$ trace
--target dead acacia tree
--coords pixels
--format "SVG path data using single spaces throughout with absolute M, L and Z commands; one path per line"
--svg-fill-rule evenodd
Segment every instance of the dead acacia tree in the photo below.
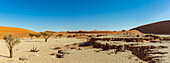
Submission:
M 44 38 L 46 43 L 48 41 L 49 37 L 53 36 L 52 35 L 51 33 L 41 32 L 41 34 Z
M 63 35 L 64 34 L 58 34 L 58 35 L 60 39 Z
M 13 50 L 14 46 L 15 46 L 21 42 L 20 39 L 21 38 L 14 37 L 11 35 L 5 35 L 4 38 L 6 44 L 9 50 L 10 54 L 10 58 L 14 57 L 13 56 Z
M 31 36 L 31 41 L 34 35 L 35 37 L 35 34 L 29 33 L 30 38 Z
M 37 39 L 42 35 L 40 34 L 35 34 L 35 35 L 37 38 Z

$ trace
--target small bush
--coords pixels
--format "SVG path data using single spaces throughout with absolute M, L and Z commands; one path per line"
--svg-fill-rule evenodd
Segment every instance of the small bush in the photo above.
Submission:
M 58 38 L 58 35 L 54 36 L 57 38 Z
M 73 35 L 73 37 L 76 37 L 76 35 Z
M 60 39 L 63 35 L 64 34 L 58 34 L 58 35 Z
M 37 38 L 37 39 L 42 35 L 40 34 L 35 34 L 35 35 Z
M 30 50 L 30 52 L 37 52 L 41 50 L 37 50 L 37 47 L 34 48 L 33 46 L 33 49 Z
M 159 39 L 161 37 L 153 34 L 148 34 L 144 36 L 147 37 L 153 37 L 155 39 Z
M 28 59 L 23 57 L 19 57 L 19 60 L 25 61 L 23 60 L 28 60 Z
M 158 39 L 162 40 L 166 40 L 168 38 L 165 37 L 161 37 Z
M 30 38 L 31 36 L 31 41 L 34 35 L 35 37 L 35 34 L 29 33 Z
M 80 34 L 75 34 L 76 37 L 80 36 L 78 35 Z
M 67 38 L 73 37 L 73 35 L 68 35 Z
M 136 35 L 136 37 L 140 37 L 140 35 Z

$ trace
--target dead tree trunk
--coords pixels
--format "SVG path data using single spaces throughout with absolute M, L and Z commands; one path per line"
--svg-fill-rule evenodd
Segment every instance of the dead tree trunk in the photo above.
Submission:
M 14 57 L 13 56 L 13 52 L 12 48 L 9 50 L 10 54 L 10 58 Z
M 48 39 L 45 39 L 45 41 L 46 43 Z

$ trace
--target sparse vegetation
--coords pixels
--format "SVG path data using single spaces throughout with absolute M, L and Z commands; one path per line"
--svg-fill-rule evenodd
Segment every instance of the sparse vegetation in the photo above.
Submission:
M 68 35 L 67 38 L 73 37 L 73 35 Z
M 41 32 L 41 34 L 44 38 L 46 43 L 48 41 L 49 37 L 53 36 L 52 35 L 51 33 Z
M 166 40 L 168 39 L 165 37 L 161 37 L 159 38 L 161 41 Z
M 94 37 L 94 35 L 90 35 L 87 37 Z
M 64 58 L 64 54 L 58 53 L 60 54 L 56 54 L 56 57 L 59 58 Z
M 69 49 L 76 49 L 76 47 L 72 47 Z
M 21 42 L 19 37 L 18 39 L 16 36 L 16 38 L 11 35 L 7 35 L 7 37 L 5 34 L 4 39 L 6 44 L 9 50 L 10 54 L 10 58 L 14 57 L 13 56 L 13 50 L 14 46 L 20 43 Z
M 67 52 L 62 50 L 58 50 L 58 54 L 56 54 L 56 57 L 59 58 L 64 58 L 64 55 L 67 54 L 71 54 Z
M 24 61 L 24 60 L 28 60 L 28 59 L 23 57 L 19 57 L 19 60 Z
M 74 37 L 76 37 L 76 35 L 71 35 Z
M 60 39 L 63 35 L 64 34 L 58 34 L 58 36 Z
M 31 36 L 31 41 L 34 35 L 35 37 L 35 34 L 29 33 L 30 38 Z
M 36 34 L 34 35 L 38 38 L 37 39 L 42 36 L 41 35 L 41 34 Z
M 153 34 L 146 34 L 145 37 L 149 37 L 153 36 Z
M 148 34 L 144 36 L 147 37 L 153 37 L 155 39 L 159 39 L 161 37 L 153 34 Z
M 131 37 L 129 35 L 125 35 L 125 37 Z
M 82 36 L 85 36 L 87 34 L 82 34 Z
M 136 37 L 140 37 L 140 35 L 136 35 Z
M 29 51 L 32 52 L 37 52 L 41 50 L 37 50 L 37 47 L 36 47 L 32 47 L 34 48 Z
M 75 34 L 76 37 L 80 36 L 78 35 L 80 34 Z
M 58 38 L 58 35 L 54 36 L 57 38 Z

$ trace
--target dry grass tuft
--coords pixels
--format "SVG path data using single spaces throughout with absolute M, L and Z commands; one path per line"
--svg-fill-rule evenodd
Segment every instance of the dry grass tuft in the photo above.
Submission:
M 37 52 L 41 50 L 37 50 L 37 47 L 36 47 L 32 47 L 34 48 L 29 51 L 32 52 Z

